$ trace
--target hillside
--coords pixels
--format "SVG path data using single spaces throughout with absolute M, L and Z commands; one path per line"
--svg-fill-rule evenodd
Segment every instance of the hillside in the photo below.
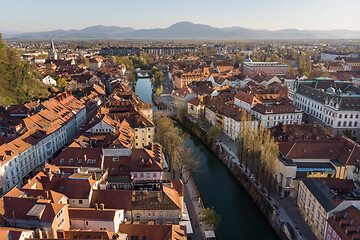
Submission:
M 36 69 L 33 65 L 28 62 L 22 60 L 18 52 L 14 49 L 4 46 L 6 45 L 2 42 L 1 33 L 0 35 L 0 105 L 5 107 L 11 104 L 22 104 L 37 98 L 44 98 L 48 97 L 49 93 L 46 86 L 39 81 L 40 77 Z

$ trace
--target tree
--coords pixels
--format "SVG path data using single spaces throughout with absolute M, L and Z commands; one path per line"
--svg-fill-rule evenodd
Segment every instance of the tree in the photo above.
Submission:
M 180 149 L 179 147 L 175 161 L 175 169 L 179 174 L 179 178 L 182 179 L 184 184 L 186 184 L 190 179 L 190 174 L 185 175 L 186 171 L 188 173 L 193 173 L 197 171 L 200 164 L 200 163 L 193 155 L 192 149 L 183 146 L 183 143 Z M 184 177 L 187 176 L 187 178 Z
M 160 71 L 156 71 L 153 78 L 151 79 L 155 88 L 159 88 L 164 80 L 164 74 Z
M 162 94 L 163 90 L 163 86 L 161 84 L 160 87 L 156 89 L 156 95 L 158 95 Z
M 131 72 L 127 75 L 127 79 L 129 83 L 133 86 L 134 86 L 136 82 L 136 79 L 135 74 L 137 73 Z
M 8 47 L 2 42 L 0 36 L 0 106 L 7 106 L 11 104 L 22 104 L 33 100 L 37 98 L 45 98 L 49 96 L 49 93 L 46 86 L 39 80 L 41 76 L 38 72 L 35 65 L 28 62 L 22 60 L 19 54 L 15 49 Z
M 208 132 L 207 137 L 207 144 L 208 142 L 209 146 L 212 146 L 215 142 L 216 138 L 220 135 L 220 131 L 217 127 L 213 126 L 211 126 Z
M 204 216 L 205 223 L 209 225 L 217 225 L 219 224 L 221 219 L 220 215 L 219 215 L 215 212 L 214 208 L 206 208 L 202 210 L 202 213 Z
M 63 90 L 67 85 L 68 84 L 66 80 L 62 78 L 59 78 L 57 81 L 57 86 L 61 87 Z
M 181 122 L 183 123 L 187 112 L 187 110 L 185 106 L 178 109 L 178 116 Z
M 155 72 L 160 71 L 157 67 L 153 66 L 151 70 L 151 71 L 154 76 Z

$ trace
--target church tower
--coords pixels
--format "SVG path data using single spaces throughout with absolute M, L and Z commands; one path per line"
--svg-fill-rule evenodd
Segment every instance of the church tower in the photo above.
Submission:
M 57 58 L 58 60 L 56 51 L 52 37 L 50 40 L 51 40 L 50 45 L 49 59 L 52 60 L 57 60 Z

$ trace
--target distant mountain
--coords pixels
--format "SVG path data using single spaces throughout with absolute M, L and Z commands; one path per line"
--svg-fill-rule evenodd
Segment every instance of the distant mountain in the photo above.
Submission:
M 32 32 L 14 35 L 10 38 L 31 39 L 48 39 L 50 36 L 56 39 L 106 39 L 119 38 L 121 34 L 129 32 L 136 31 L 135 29 L 127 27 L 107 26 L 98 25 L 96 26 L 89 27 L 79 30 L 74 29 L 68 30 L 62 30 L 60 29 L 51 31 L 41 32 Z M 5 38 L 8 38 L 6 34 L 4 34 Z
M 143 29 L 138 30 L 127 27 L 105 26 L 100 25 L 86 28 L 79 30 L 74 29 L 70 30 L 57 30 L 45 32 L 36 32 L 8 35 L 4 33 L 4 38 L 33 39 L 46 39 L 51 36 L 57 39 L 218 39 L 229 40 L 252 39 L 360 39 L 360 31 L 342 30 L 309 30 L 287 29 L 272 31 L 263 29 L 259 30 L 239 27 L 219 28 L 201 24 L 196 24 L 184 21 L 172 25 L 167 28 Z

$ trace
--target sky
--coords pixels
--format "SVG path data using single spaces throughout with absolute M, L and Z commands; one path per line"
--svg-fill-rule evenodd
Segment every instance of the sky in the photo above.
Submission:
M 0 31 L 18 31 L 22 32 L 45 31 L 60 29 L 80 29 L 91 26 L 97 25 L 131 27 L 136 29 L 153 28 L 165 28 L 179 21 L 190 21 L 194 23 L 205 24 L 217 27 L 229 27 L 236 26 L 257 29 L 275 30 L 293 28 L 304 30 L 326 30 L 339 29 L 360 30 L 360 0 L 234 0 L 125 0 L 63 0 L 59 1 L 43 0 L 0 0 Z

